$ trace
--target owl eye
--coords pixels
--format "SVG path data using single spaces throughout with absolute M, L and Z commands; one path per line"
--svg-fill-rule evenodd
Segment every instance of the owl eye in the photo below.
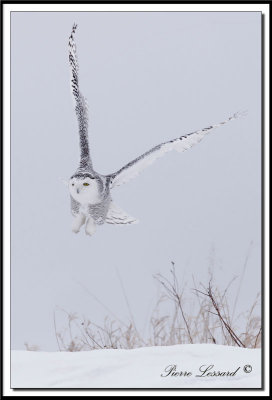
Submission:
M 89 186 L 89 183 L 85 182 L 82 184 L 85 186 Z

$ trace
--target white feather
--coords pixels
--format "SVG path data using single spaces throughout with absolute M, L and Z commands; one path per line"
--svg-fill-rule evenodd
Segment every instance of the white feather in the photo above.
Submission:
M 134 217 L 129 216 L 127 213 L 117 206 L 112 202 L 109 208 L 109 210 L 106 218 L 106 222 L 110 224 L 116 224 L 120 225 L 129 224 L 134 224 L 138 223 L 138 219 L 137 221 Z
M 169 141 L 154 147 L 139 157 L 129 163 L 115 173 L 111 175 L 111 188 L 122 185 L 135 177 L 148 166 L 152 164 L 155 160 L 161 157 L 168 152 L 174 150 L 182 152 L 190 148 L 194 145 L 201 141 L 205 135 L 209 133 L 211 130 L 223 125 L 230 121 L 239 117 L 245 115 L 245 113 L 237 113 L 222 122 L 214 125 L 207 128 L 202 129 Z

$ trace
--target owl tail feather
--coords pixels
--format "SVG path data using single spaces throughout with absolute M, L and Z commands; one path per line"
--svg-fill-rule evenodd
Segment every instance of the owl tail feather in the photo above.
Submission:
M 137 220 L 133 217 L 130 216 L 120 208 L 117 206 L 112 202 L 109 209 L 105 222 L 111 224 L 117 224 L 121 225 L 128 224 L 134 224 L 138 223 L 138 220 Z

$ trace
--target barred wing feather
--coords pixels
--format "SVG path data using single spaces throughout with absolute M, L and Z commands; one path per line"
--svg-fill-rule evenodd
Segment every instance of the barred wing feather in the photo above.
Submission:
M 92 164 L 89 150 L 88 133 L 88 107 L 86 99 L 84 98 L 79 89 L 79 68 L 77 56 L 76 45 L 74 38 L 74 36 L 77 26 L 78 25 L 74 24 L 72 30 L 69 40 L 68 49 L 69 47 L 69 60 L 71 75 L 71 87 L 72 93 L 75 103 L 75 109 L 78 122 L 79 133 L 80 141 L 80 150 L 81 154 L 80 163 L 80 168 L 86 168 L 91 167 L 92 169 Z
M 212 125 L 206 128 L 199 130 L 169 141 L 165 142 L 154 147 L 149 150 L 126 165 L 116 172 L 110 175 L 112 188 L 119 186 L 127 182 L 135 177 L 143 170 L 157 159 L 161 157 L 168 152 L 174 150 L 182 152 L 190 148 L 202 140 L 204 136 L 212 130 L 225 124 L 230 121 L 240 117 L 245 113 L 236 113 L 230 117 L 226 120 L 217 124 Z

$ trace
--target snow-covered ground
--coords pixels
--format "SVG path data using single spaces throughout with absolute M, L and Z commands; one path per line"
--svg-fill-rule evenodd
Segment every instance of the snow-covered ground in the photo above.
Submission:
M 226 346 L 206 344 L 194 344 L 192 345 L 180 345 L 160 347 L 148 347 L 130 350 L 117 350 L 109 349 L 84 352 L 53 352 L 11 351 L 11 388 L 18 388 L 261 388 L 261 349 L 246 349 Z M 220 371 L 221 376 L 212 376 L 217 372 Z

